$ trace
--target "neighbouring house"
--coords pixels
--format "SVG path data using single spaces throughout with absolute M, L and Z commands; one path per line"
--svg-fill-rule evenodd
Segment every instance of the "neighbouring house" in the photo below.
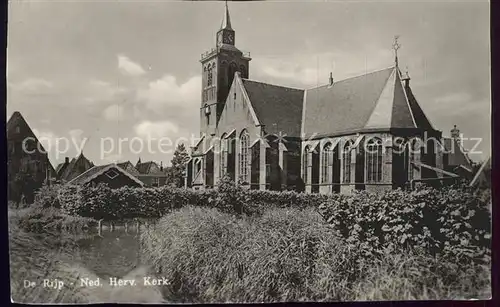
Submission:
M 444 166 L 442 132 L 434 128 L 418 102 L 411 88 L 409 75 L 401 73 L 396 49 L 394 63 L 389 67 L 341 80 L 335 80 L 332 74 L 318 86 L 306 89 L 276 85 L 249 79 L 250 54 L 238 49 L 235 44 L 235 32 L 232 27 L 229 11 L 226 5 L 222 26 L 215 37 L 216 46 L 201 55 L 201 103 L 197 110 L 200 120 L 200 141 L 191 148 L 191 156 L 186 166 L 185 187 L 196 189 L 214 188 L 222 176 L 228 176 L 239 184 L 250 189 L 271 190 L 295 190 L 316 193 L 349 193 L 354 190 L 377 191 L 410 186 L 419 181 L 438 184 L 459 179 L 458 168 L 467 167 L 450 156 Z
M 15 111 L 7 122 L 7 161 L 8 183 L 8 200 L 19 202 L 23 199 L 25 202 L 30 203 L 34 200 L 35 191 L 41 187 L 44 183 L 49 183 L 54 182 L 57 178 L 57 174 L 49 160 L 47 152 L 34 133 L 20 112 Z
M 84 156 L 82 151 L 79 156 L 70 160 L 69 161 L 69 157 L 65 157 L 65 162 L 59 164 L 56 168 L 59 180 L 63 183 L 69 182 L 69 181 L 90 169 L 95 166 L 92 162 Z
M 490 157 L 483 163 L 473 178 L 470 183 L 470 186 L 473 187 L 486 188 L 491 189 L 491 171 L 492 167 L 491 162 L 491 157 Z
M 87 185 L 96 186 L 101 183 L 107 184 L 111 188 L 120 188 L 125 186 L 134 187 L 140 187 L 144 186 L 144 183 L 134 176 L 113 162 L 112 164 L 103 165 L 99 166 L 94 166 L 71 180 L 66 184 L 77 185 Z
M 162 161 L 159 166 L 155 161 L 141 162 L 140 158 L 135 167 L 139 174 L 135 176 L 143 182 L 148 186 L 152 187 L 156 187 L 165 186 L 167 179 L 167 174 L 166 169 L 163 168 Z
M 136 168 L 130 161 L 126 161 L 126 162 L 117 163 L 117 165 L 128 172 L 132 175 L 136 176 L 136 177 L 141 174 L 139 172 Z
M 454 127 L 451 131 L 451 137 L 447 137 L 443 138 L 444 151 L 443 152 L 443 169 L 447 171 L 458 175 L 462 178 L 464 178 L 468 180 L 472 180 L 474 173 L 474 166 L 462 144 L 460 137 L 460 131 L 455 124 Z

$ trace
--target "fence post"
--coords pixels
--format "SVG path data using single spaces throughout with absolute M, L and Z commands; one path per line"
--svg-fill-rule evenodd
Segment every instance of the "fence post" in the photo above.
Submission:
M 102 226 L 103 228 L 102 221 L 103 221 L 101 218 L 98 222 L 98 235 L 101 236 L 102 236 Z

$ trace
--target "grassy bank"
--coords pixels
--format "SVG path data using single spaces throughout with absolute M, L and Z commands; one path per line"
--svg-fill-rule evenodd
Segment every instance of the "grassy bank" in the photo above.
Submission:
M 16 224 L 19 228 L 29 232 L 41 233 L 42 232 L 52 232 L 69 231 L 74 232 L 84 230 L 88 230 L 89 228 L 97 225 L 97 221 L 91 218 L 70 215 L 63 213 L 60 209 L 51 207 L 44 207 L 38 204 L 34 204 L 28 207 L 20 209 L 13 209 L 9 208 L 9 224 Z
M 145 260 L 152 265 L 159 274 L 170 279 L 172 285 L 163 290 L 167 301 L 184 302 L 250 302 L 315 301 L 388 300 L 484 298 L 489 297 L 490 268 L 472 263 L 459 265 L 421 251 L 409 249 L 368 257 L 351 244 L 346 244 L 331 225 L 327 224 L 313 208 L 301 210 L 288 208 L 269 209 L 260 216 L 248 217 L 239 217 L 210 208 L 185 207 L 163 217 L 155 229 L 144 233 L 141 237 Z

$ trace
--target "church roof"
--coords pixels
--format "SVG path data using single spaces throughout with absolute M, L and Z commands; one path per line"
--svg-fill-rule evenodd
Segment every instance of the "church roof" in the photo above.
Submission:
M 304 132 L 306 136 L 316 135 L 332 135 L 372 129 L 409 128 L 420 128 L 433 129 L 409 88 L 404 85 L 399 68 L 392 67 L 355 77 L 335 82 L 331 85 L 321 86 L 307 90 L 305 95 Z
M 377 130 L 386 130 L 395 128 L 412 129 L 434 130 L 406 82 L 397 66 L 372 72 L 310 89 L 299 89 L 274 85 L 247 79 L 240 79 L 247 95 L 258 122 L 263 125 L 267 134 L 277 134 L 282 133 L 292 137 L 330 136 Z
M 250 100 L 253 108 L 260 123 L 265 125 L 265 131 L 270 134 L 277 134 L 281 131 L 289 136 L 300 136 L 302 113 L 304 90 L 274 85 L 269 84 L 246 79 L 242 79 L 243 85 Z
M 223 19 L 221 25 L 221 29 L 227 29 L 232 30 L 230 16 L 228 6 L 226 1 L 225 6 L 225 11 Z

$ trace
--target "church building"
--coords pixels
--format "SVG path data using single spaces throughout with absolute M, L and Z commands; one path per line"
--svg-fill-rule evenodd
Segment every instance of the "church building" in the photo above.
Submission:
M 316 193 L 349 193 L 354 190 L 367 190 L 372 191 L 405 187 L 419 181 L 442 181 L 459 176 L 443 168 L 443 141 L 442 132 L 435 129 L 420 106 L 411 89 L 409 74 L 403 75 L 398 66 L 397 50 L 399 46 L 396 39 L 394 47 L 396 54 L 393 66 L 343 80 L 334 80 L 331 73 L 323 85 L 308 89 L 293 88 L 265 83 L 250 79 L 250 55 L 236 48 L 236 32 L 232 27 L 229 11 L 226 4 L 223 22 L 216 36 L 216 47 L 201 55 L 202 79 L 201 105 L 199 109 L 200 123 L 200 141 L 192 148 L 191 157 L 186 166 L 185 184 L 187 188 L 199 189 L 214 188 L 222 176 L 228 176 L 239 184 L 250 189 L 271 190 L 292 190 Z

